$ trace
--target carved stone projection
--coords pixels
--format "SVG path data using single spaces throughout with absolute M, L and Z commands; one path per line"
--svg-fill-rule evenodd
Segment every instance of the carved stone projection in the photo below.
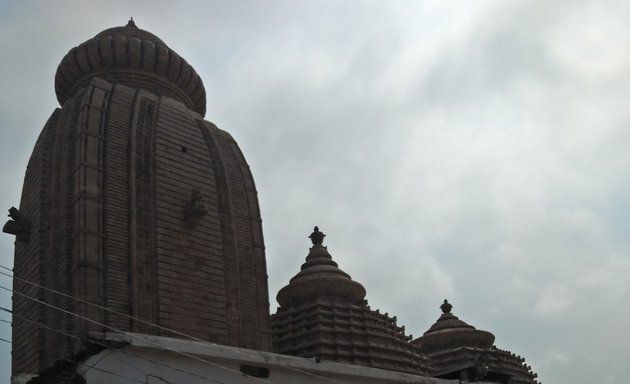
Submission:
M 15 207 L 11 207 L 9 210 L 9 216 L 12 220 L 7 221 L 3 227 L 3 232 L 6 233 L 11 234 L 16 236 L 16 241 L 20 242 L 24 242 L 28 243 L 30 240 L 31 232 L 31 228 L 30 223 L 26 217 Z
M 325 361 L 334 361 L 418 374 L 429 374 L 428 360 L 416 353 L 410 336 L 405 335 L 404 327 L 397 326 L 395 318 L 371 309 L 364 300 L 366 293 L 364 287 L 359 283 L 352 280 L 349 275 L 342 271 L 322 244 L 325 235 L 316 226 L 314 232 L 309 236 L 313 244 L 299 273 L 292 278 L 289 284 L 280 290 L 277 297 L 280 307 L 272 317 L 273 345 L 274 352 L 304 357 L 311 357 Z
M 165 328 L 213 342 L 261 350 L 271 349 L 266 268 L 260 213 L 255 185 L 247 163 L 232 136 L 204 119 L 206 104 L 204 85 L 193 67 L 156 36 L 137 27 L 131 20 L 126 26 L 107 29 L 69 51 L 58 67 L 54 85 L 61 108 L 55 110 L 38 138 L 26 171 L 19 211 L 29 222 L 31 230 L 30 242 L 17 241 L 15 252 L 15 277 L 14 307 L 15 314 L 79 336 L 91 331 L 123 330 L 178 337 Z M 79 345 L 70 338 L 17 320 L 13 328 L 13 373 L 36 373 L 75 352 Z M 17 218 L 5 229 L 19 236 L 27 234 L 25 223 Z M 60 291 L 98 306 L 93 306 L 36 287 L 27 281 Z M 32 297 L 96 322 L 91 322 L 38 304 Z
M 191 192 L 189 197 L 186 201 L 183 208 L 184 221 L 187 227 L 192 228 L 196 227 L 201 219 L 208 213 L 208 209 L 205 204 L 200 194 L 199 190 L 196 189 Z

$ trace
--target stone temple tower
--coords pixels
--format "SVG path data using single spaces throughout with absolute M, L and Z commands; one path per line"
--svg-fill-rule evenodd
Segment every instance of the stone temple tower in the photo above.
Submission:
M 19 209 L 14 209 L 4 231 L 16 235 L 14 282 L 13 375 L 36 373 L 77 352 L 80 343 L 73 337 L 86 337 L 91 332 L 127 331 L 178 337 L 172 330 L 204 340 L 263 351 L 271 349 L 266 268 L 260 213 L 254 182 L 248 166 L 233 137 L 204 119 L 206 99 L 203 83 L 193 67 L 158 38 L 129 22 L 126 26 L 107 29 L 69 51 L 58 67 L 54 87 L 61 107 L 53 112 L 38 139 L 27 167 Z

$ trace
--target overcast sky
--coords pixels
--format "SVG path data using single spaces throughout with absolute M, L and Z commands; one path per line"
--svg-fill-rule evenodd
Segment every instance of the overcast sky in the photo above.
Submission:
M 630 22 L 630 1 L 442 1 L 146 1 L 98 1 L 0 1 L 0 210 L 18 204 L 26 164 L 39 132 L 57 104 L 53 86 L 56 67 L 68 50 L 107 28 L 125 24 L 132 15 L 138 26 L 157 35 L 195 67 L 205 83 L 208 99 L 206 119 L 231 133 L 242 148 L 256 179 L 263 219 L 272 313 L 276 310 L 275 294 L 297 272 L 308 251 L 308 236 L 316 224 L 327 235 L 325 244 L 341 268 L 366 287 L 369 305 L 395 316 L 417 338 L 439 317 L 441 300 L 448 298 L 460 319 L 495 334 L 497 346 L 524 356 L 544 383 L 623 383 L 630 377 Z M 0 235 L 0 265 L 13 265 L 13 236 Z M 9 383 L 10 345 L 0 341 L 0 383 Z M 0 338 L 10 339 L 10 325 L 0 322 Z M 10 294 L 0 291 L 0 306 L 10 307 Z M 10 279 L 0 276 L 0 285 L 11 285 Z

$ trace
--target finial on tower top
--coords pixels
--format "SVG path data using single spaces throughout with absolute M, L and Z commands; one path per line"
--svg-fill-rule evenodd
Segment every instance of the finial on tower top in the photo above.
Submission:
M 443 304 L 440 307 L 443 313 L 450 313 L 452 308 L 452 305 L 445 299 Z
M 316 225 L 313 232 L 309 237 L 314 245 L 322 245 L 323 241 L 323 240 L 326 235 L 319 231 L 319 229 Z
M 133 19 L 133 17 L 131 17 L 126 26 L 126 27 L 130 27 L 137 28 L 137 27 Z

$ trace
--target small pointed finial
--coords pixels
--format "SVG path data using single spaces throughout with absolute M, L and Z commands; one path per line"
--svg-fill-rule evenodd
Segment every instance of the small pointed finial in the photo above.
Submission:
M 131 17 L 126 26 L 126 27 L 130 27 L 137 28 L 137 27 L 133 19 L 133 17 Z
M 448 303 L 447 299 L 445 299 L 443 304 L 440 307 L 443 313 L 450 313 L 452 308 L 452 305 L 449 303 Z
M 309 237 L 314 245 L 322 245 L 323 241 L 323 240 L 326 235 L 319 231 L 319 229 L 316 225 L 313 232 Z

